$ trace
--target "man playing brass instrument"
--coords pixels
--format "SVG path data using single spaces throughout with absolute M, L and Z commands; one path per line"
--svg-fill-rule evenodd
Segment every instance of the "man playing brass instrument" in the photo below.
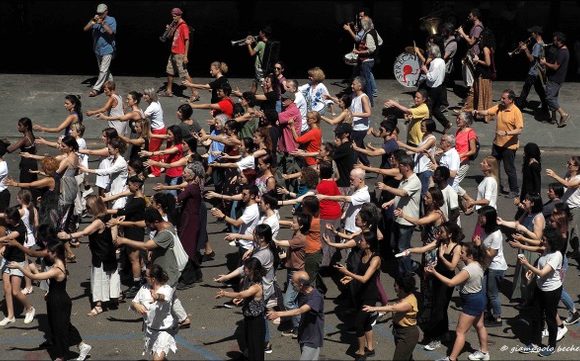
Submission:
M 255 70 L 255 79 L 252 85 L 252 92 L 256 92 L 258 83 L 262 83 L 264 79 L 264 72 L 269 70 L 265 68 L 267 64 L 263 64 L 266 47 L 268 40 L 271 35 L 271 28 L 268 26 L 263 29 L 259 31 L 258 39 L 256 39 L 252 36 L 248 36 L 245 41 L 250 56 L 256 56 L 255 63 L 254 62 Z M 252 47 L 254 43 L 256 43 L 255 47 Z
M 463 65 L 463 75 L 466 86 L 471 90 L 474 80 L 474 69 L 469 66 L 473 64 L 469 61 L 480 54 L 480 49 L 478 44 L 480 35 L 484 28 L 484 27 L 480 19 L 481 17 L 481 13 L 479 9 L 475 8 L 469 12 L 468 19 L 473 25 L 470 30 L 468 36 L 461 25 L 457 30 L 458 35 L 467 42 L 469 49 Z
M 535 41 L 531 52 L 530 52 L 526 43 L 522 42 L 519 43 L 519 52 L 524 54 L 530 63 L 530 67 L 527 76 L 520 94 L 516 102 L 517 107 L 520 109 L 525 109 L 527 97 L 533 84 L 535 90 L 539 97 L 541 102 L 541 109 L 543 114 L 549 114 L 545 90 L 545 69 L 540 63 L 540 59 L 545 58 L 544 49 L 544 44 L 542 36 L 543 31 L 540 26 L 533 26 L 527 30 Z

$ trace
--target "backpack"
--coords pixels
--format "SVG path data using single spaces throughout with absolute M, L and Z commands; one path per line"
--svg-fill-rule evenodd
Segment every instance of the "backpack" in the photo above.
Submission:
M 469 157 L 469 160 L 475 160 L 478 156 L 480 149 L 480 144 L 479 139 L 477 135 L 477 133 L 475 138 L 476 144 L 476 150 L 474 154 Z

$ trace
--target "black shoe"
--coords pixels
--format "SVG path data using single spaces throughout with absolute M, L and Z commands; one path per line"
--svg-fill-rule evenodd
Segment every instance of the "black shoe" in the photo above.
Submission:
M 179 282 L 178 283 L 176 286 L 176 289 L 179 290 L 185 290 L 193 287 L 194 286 L 194 282 L 187 284 Z
M 124 297 L 127 298 L 134 298 L 138 292 L 140 288 L 140 286 L 138 285 L 134 285 L 124 291 Z
M 202 258 L 202 262 L 206 262 L 214 259 L 215 257 L 215 253 L 213 250 L 212 252 L 208 254 L 204 254 Z
M 272 351 L 272 346 L 270 342 L 266 343 L 266 344 L 264 348 L 264 352 L 268 354 L 270 354 L 274 351 Z
M 281 335 L 287 337 L 292 337 L 296 336 L 297 338 L 297 329 L 293 328 L 292 329 L 284 331 L 281 332 Z
M 371 357 L 375 356 L 375 350 L 373 349 L 374 350 L 369 350 L 369 349 L 365 347 L 365 356 L 367 357 Z

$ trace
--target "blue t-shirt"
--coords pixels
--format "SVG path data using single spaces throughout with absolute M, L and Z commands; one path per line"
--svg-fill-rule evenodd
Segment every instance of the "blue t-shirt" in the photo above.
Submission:
M 114 34 L 108 34 L 105 30 L 102 24 L 93 24 L 92 29 L 93 43 L 94 51 L 97 56 L 101 56 L 111 54 L 115 52 L 115 46 L 116 22 L 115 18 L 110 16 L 106 16 L 104 21 L 112 30 Z
M 298 341 L 300 345 L 305 345 L 312 348 L 317 348 L 322 347 L 323 343 L 324 329 L 324 299 L 318 290 L 314 289 L 308 294 L 300 294 L 299 301 L 299 307 L 306 304 L 310 306 L 311 310 L 308 312 L 301 315 L 298 331 Z
M 538 65 L 542 50 L 542 45 L 538 43 L 537 43 L 533 46 L 531 54 L 533 58 L 533 60 L 528 73 L 529 75 L 534 76 L 538 75 Z

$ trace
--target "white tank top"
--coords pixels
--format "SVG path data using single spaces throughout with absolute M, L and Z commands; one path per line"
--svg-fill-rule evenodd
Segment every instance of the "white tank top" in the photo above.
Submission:
M 369 117 L 363 117 L 353 116 L 352 119 L 353 131 L 367 131 L 369 128 Z M 362 98 L 368 96 L 364 93 L 352 99 L 351 105 L 350 107 L 351 113 L 362 113 L 363 111 Z
M 128 122 L 120 121 L 117 120 L 113 121 L 108 121 L 108 126 L 116 129 L 118 134 L 124 136 L 128 136 L 130 128 Z M 111 95 L 116 99 L 117 105 L 111 108 L 109 112 L 109 116 L 120 116 L 124 115 L 123 104 L 121 96 L 117 94 Z

